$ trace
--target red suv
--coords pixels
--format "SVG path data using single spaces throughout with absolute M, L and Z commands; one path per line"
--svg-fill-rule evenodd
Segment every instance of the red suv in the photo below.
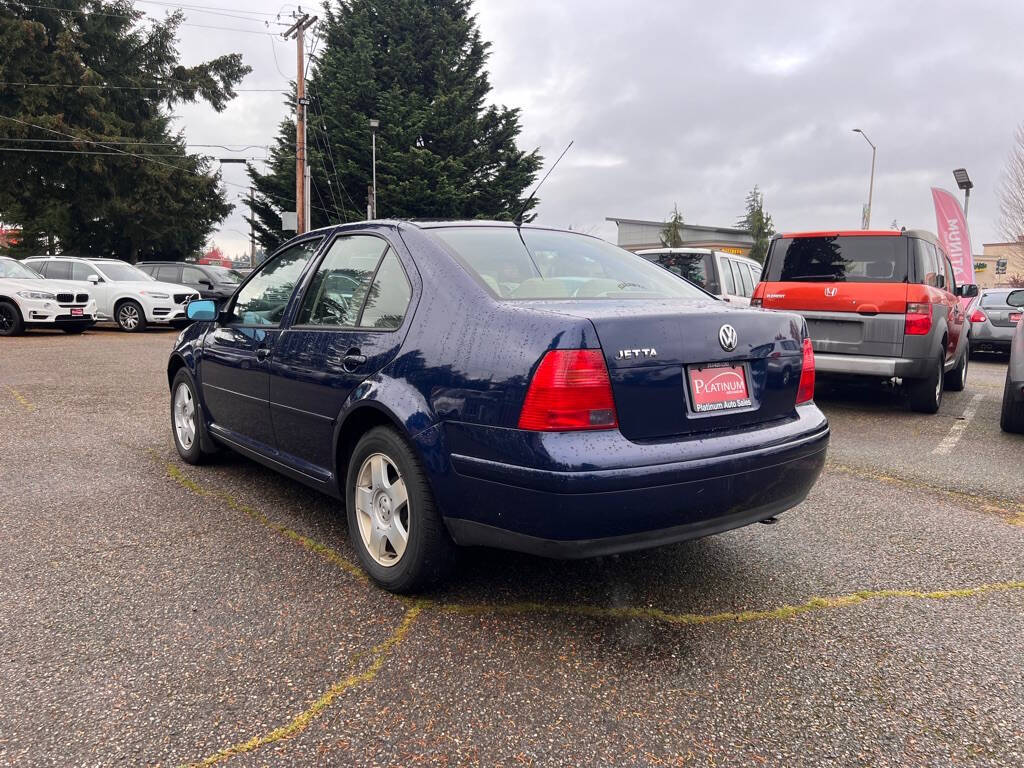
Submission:
M 909 390 L 912 409 L 933 414 L 939 409 L 944 387 L 957 392 L 965 387 L 968 362 L 968 324 L 960 297 L 977 296 L 977 285 L 956 285 L 951 262 L 934 234 L 921 230 L 896 231 L 844 231 L 787 233 L 774 236 L 768 252 L 761 281 L 753 294 L 752 306 L 796 312 L 805 317 L 812 341 L 818 373 L 882 378 L 901 378 Z

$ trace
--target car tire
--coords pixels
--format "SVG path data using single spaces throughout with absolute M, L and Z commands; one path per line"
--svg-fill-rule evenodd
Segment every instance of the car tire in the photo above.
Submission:
M 1024 402 L 1015 402 L 1012 391 L 1012 384 L 1009 370 L 1007 370 L 1002 403 L 1000 425 L 1003 431 L 1014 433 L 1024 433 Z
M 944 376 L 944 389 L 950 391 L 963 391 L 966 386 L 967 373 L 969 361 L 968 362 L 969 355 L 966 348 L 961 356 L 957 365 Z
M 349 535 L 361 565 L 374 582 L 391 592 L 400 593 L 416 592 L 441 581 L 450 573 L 455 561 L 455 547 L 438 513 L 423 469 L 405 440 L 391 427 L 376 427 L 367 432 L 358 442 L 350 458 L 346 475 L 345 498 Z
M 918 412 L 932 414 L 936 413 L 941 406 L 944 378 L 943 356 L 941 352 L 935 359 L 930 375 L 924 378 L 910 381 L 910 405 L 912 410 Z
M 7 301 L 0 301 L 0 336 L 14 336 L 21 335 L 24 331 L 24 325 L 19 308 L 11 302 Z
M 122 331 L 131 332 L 140 332 L 145 330 L 147 323 L 144 311 L 139 303 L 131 300 L 127 300 L 118 304 L 115 313 L 115 320 L 118 326 Z
M 183 460 L 190 464 L 197 465 L 204 463 L 218 451 L 204 448 L 204 443 L 209 446 L 213 444 L 205 434 L 205 422 L 193 379 L 186 369 L 181 368 L 173 379 L 171 390 L 171 429 L 176 449 Z

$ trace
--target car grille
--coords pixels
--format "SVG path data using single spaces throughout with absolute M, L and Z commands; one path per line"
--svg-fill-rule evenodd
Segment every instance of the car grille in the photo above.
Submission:
M 70 293 L 57 293 L 57 299 L 58 303 L 65 304 L 74 302 L 74 294 Z
M 75 299 L 77 303 L 87 303 L 89 300 L 89 295 L 86 293 L 77 294 Z
M 192 298 L 192 294 L 174 294 L 173 299 L 176 304 L 186 304 Z

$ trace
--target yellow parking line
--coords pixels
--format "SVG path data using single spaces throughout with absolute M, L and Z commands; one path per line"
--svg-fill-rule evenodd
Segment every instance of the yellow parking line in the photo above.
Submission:
M 246 515 L 264 527 L 295 542 L 305 549 L 324 558 L 350 575 L 364 582 L 368 581 L 366 574 L 356 565 L 335 550 L 284 525 L 273 521 L 265 514 L 241 502 L 228 492 L 204 487 L 190 478 L 174 464 L 165 463 L 167 474 L 181 486 L 197 495 L 219 499 L 230 508 Z
M 1024 503 L 947 488 L 915 479 L 890 474 L 865 468 L 841 464 L 830 461 L 826 463 L 826 470 L 850 475 L 858 478 L 893 484 L 946 496 L 970 507 L 998 515 L 1012 525 L 1024 526 Z
M 8 387 L 14 399 L 28 411 L 34 411 L 35 407 L 24 395 L 12 387 Z
M 368 667 L 360 673 L 351 675 L 333 684 L 305 710 L 292 719 L 289 723 L 270 732 L 223 749 L 197 762 L 189 764 L 190 768 L 206 768 L 228 759 L 292 737 L 303 731 L 338 697 L 352 688 L 372 681 L 383 667 L 389 653 L 405 639 L 410 629 L 423 609 L 423 602 L 414 602 L 405 615 L 401 623 L 392 635 L 372 650 L 372 660 Z
M 525 602 L 506 604 L 441 604 L 432 606 L 443 612 L 460 615 L 509 614 L 507 615 L 544 614 L 570 615 L 591 618 L 638 619 L 677 625 L 694 625 L 788 619 L 801 614 L 850 606 L 874 600 L 895 599 L 942 600 L 971 597 L 993 592 L 1024 591 L 1024 581 L 1010 581 L 967 588 L 927 591 L 903 589 L 865 590 L 843 595 L 827 597 L 813 597 L 802 604 L 786 605 L 772 609 L 735 612 L 722 612 L 710 614 L 674 613 L 655 608 L 625 606 L 621 607 Z

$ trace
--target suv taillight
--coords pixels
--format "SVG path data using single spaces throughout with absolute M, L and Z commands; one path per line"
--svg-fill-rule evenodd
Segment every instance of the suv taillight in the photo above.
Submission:
M 525 400 L 518 424 L 520 429 L 539 431 L 560 431 L 610 429 L 617 427 L 617 419 L 607 367 L 601 350 L 591 349 L 556 350 L 547 352 L 533 376 Z
M 804 338 L 803 343 L 803 356 L 801 374 L 797 394 L 796 403 L 799 404 L 813 400 L 815 384 L 815 364 L 812 343 L 810 338 Z
M 981 310 L 977 309 L 971 314 L 969 320 L 973 323 L 982 323 L 986 321 L 986 316 Z
M 905 325 L 905 335 L 927 335 L 931 329 L 932 320 L 931 313 L 931 304 L 927 303 L 908 303 L 906 308 Z

